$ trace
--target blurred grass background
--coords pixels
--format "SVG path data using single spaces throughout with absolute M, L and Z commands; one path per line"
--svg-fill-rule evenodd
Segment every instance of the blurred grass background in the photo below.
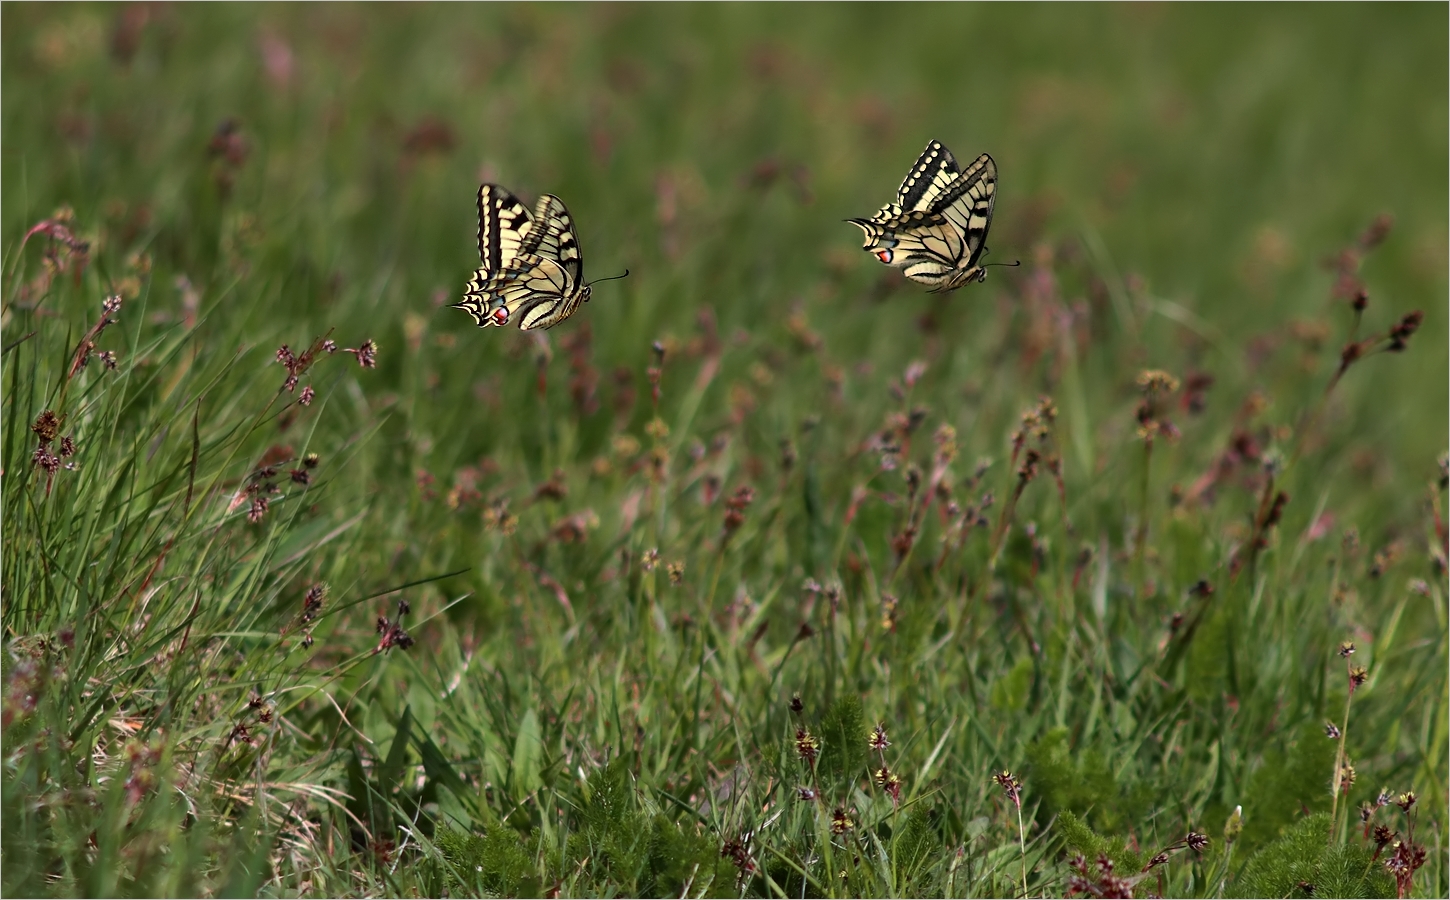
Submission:
M 5 237 L 6 627 L 12 643 L 98 621 L 87 676 L 110 681 L 116 629 L 152 627 L 118 598 L 153 566 L 174 574 L 147 621 L 196 622 L 190 583 L 217 591 L 182 726 L 133 699 L 102 702 L 73 674 L 74 704 L 53 709 L 73 745 L 57 758 L 118 760 L 116 720 L 180 758 L 186 742 L 228 739 L 251 692 L 289 698 L 251 772 L 221 758 L 202 780 L 264 822 L 226 807 L 212 830 L 254 829 L 281 847 L 237 882 L 202 837 L 191 861 L 145 875 L 130 837 L 108 858 L 40 832 L 6 861 L 8 891 L 174 892 L 267 882 L 275 892 L 437 892 L 449 859 L 415 820 L 542 829 L 528 877 L 468 889 L 663 892 L 668 878 L 646 883 L 569 844 L 570 815 L 607 791 L 589 780 L 603 760 L 628 753 L 648 811 L 681 797 L 719 841 L 760 824 L 783 789 L 774 742 L 790 738 L 785 699 L 801 690 L 808 716 L 845 716 L 840 695 L 890 724 L 939 851 L 916 885 L 823 877 L 799 806 L 780 852 L 811 872 L 810 891 L 997 894 L 1016 885 L 1016 828 L 986 781 L 993 769 L 1026 770 L 1032 892 L 1063 892 L 1051 814 L 1069 808 L 1102 830 L 1162 846 L 1193 826 L 1218 838 L 1229 809 L 1246 805 L 1245 856 L 1305 810 L 1328 809 L 1329 758 L 1271 813 L 1248 804 L 1344 698 L 1334 645 L 1352 636 L 1385 663 L 1350 743 L 1367 792 L 1387 781 L 1423 792 L 1435 850 L 1416 890 L 1444 894 L 1446 596 L 1424 491 L 1447 444 L 1447 12 L 1442 5 L 207 5 L 2 5 L 0 225 Z M 476 263 L 474 194 L 481 179 L 564 198 L 576 220 L 590 278 L 632 271 L 545 338 L 476 329 L 451 304 Z M 991 259 L 1025 265 L 939 299 L 862 255 L 846 218 L 876 210 L 932 137 L 966 160 L 990 151 L 1001 171 Z M 994 490 L 993 524 L 1014 488 L 1009 433 L 1040 394 L 1056 398 L 1070 532 L 1047 480 L 1026 492 L 1000 569 L 991 567 L 987 533 L 933 569 L 946 525 L 906 501 L 909 462 L 931 469 L 931 433 L 955 427 L 961 507 Z M 112 289 L 124 295 L 114 387 L 91 365 L 72 517 L 93 498 L 98 523 L 68 532 L 31 469 L 28 423 L 66 393 L 71 350 Z M 1173 501 L 1214 465 L 1238 427 L 1287 458 L 1282 542 L 1255 571 L 1228 576 L 1260 498 L 1252 476 L 1199 506 Z M 1360 271 L 1370 299 L 1360 337 L 1419 307 L 1426 317 L 1407 353 L 1358 362 L 1310 423 L 1353 321 L 1324 263 L 1384 212 L 1395 225 Z M 251 527 L 222 493 L 277 443 L 323 455 L 305 504 Z M 1145 503 L 1134 377 L 1149 368 L 1213 375 L 1202 415 L 1174 411 L 1183 439 L 1155 447 Z M 330 366 L 313 409 L 267 407 L 284 375 L 271 354 L 330 330 L 342 346 L 378 340 L 378 371 Z M 105 524 L 114 485 L 144 483 L 156 505 L 134 515 L 151 530 L 111 592 L 31 583 L 63 557 L 72 572 L 121 555 Z M 21 237 L 64 205 L 90 250 L 84 277 L 41 278 L 39 239 Z M 406 591 L 418 647 L 370 656 L 379 590 L 464 570 Z M 1222 597 L 1175 667 L 1154 669 L 1171 616 L 1200 577 Z M 162 557 L 195 527 L 186 475 L 215 477 L 202 548 L 228 547 L 222 575 Z M 333 589 L 311 664 L 279 630 L 317 581 Z M 11 760 L 5 826 L 41 827 L 45 778 Z M 924 422 L 889 472 L 864 442 L 916 408 Z M 742 530 L 726 544 L 712 480 L 758 491 Z M 808 578 L 843 589 L 842 623 L 800 585 Z M 1213 861 L 1175 875 L 1174 890 L 1209 895 Z M 655 340 L 666 346 L 657 428 L 647 372 Z M 920 524 L 916 554 L 894 575 L 892 538 Z M 286 814 L 237 799 L 252 790 L 286 795 Z M 157 813 L 156 834 L 183 834 L 187 813 Z M 880 627 L 885 594 L 901 603 L 895 632 Z M 289 787 L 305 782 L 348 793 L 348 803 Z M 733 790 L 761 801 L 745 812 L 718 803 Z M 1365 548 L 1351 558 L 1339 536 L 1353 526 Z M 1146 564 L 1133 554 L 1146 515 Z

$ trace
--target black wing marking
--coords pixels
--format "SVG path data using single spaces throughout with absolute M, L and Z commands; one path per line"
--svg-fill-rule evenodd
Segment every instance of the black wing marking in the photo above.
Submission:
M 482 184 L 479 190 L 477 200 L 479 219 L 478 244 L 482 266 L 480 271 L 497 272 L 512 262 L 532 228 L 532 222 L 527 208 L 508 190 L 498 185 Z
M 927 210 L 933 207 L 938 196 L 952 185 L 960 173 L 958 164 L 952 153 L 939 142 L 932 139 L 914 164 L 898 190 L 897 205 L 906 210 Z

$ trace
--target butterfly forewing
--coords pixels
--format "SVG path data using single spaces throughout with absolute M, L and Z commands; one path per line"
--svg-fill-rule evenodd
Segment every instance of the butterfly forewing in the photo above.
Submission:
M 509 191 L 497 185 L 485 184 L 480 187 L 477 200 L 479 217 L 478 243 L 481 262 L 480 273 L 494 273 L 508 265 L 518 254 L 531 228 L 531 217 L 526 207 Z
M 898 191 L 897 204 L 905 210 L 931 210 L 939 195 L 953 184 L 960 172 L 957 162 L 952 153 L 939 142 L 934 140 L 929 143 L 904 180 Z
M 537 224 L 526 238 L 521 252 L 538 255 L 543 258 L 557 260 L 566 270 L 574 282 L 582 282 L 582 258 L 570 214 L 561 200 L 555 196 L 546 194 L 541 197 L 536 205 L 534 219 Z
M 996 165 L 988 154 L 981 154 L 937 199 L 930 210 L 944 216 L 964 237 L 967 253 L 966 268 L 974 266 L 980 257 L 992 216 L 995 198 Z

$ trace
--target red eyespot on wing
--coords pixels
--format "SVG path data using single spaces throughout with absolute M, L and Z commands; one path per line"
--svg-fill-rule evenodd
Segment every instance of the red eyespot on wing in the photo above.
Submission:
M 888 264 L 892 262 L 893 255 L 891 250 L 882 249 L 875 254 L 881 262 Z
M 507 324 L 509 314 L 506 307 L 499 307 L 493 312 L 492 316 L 496 325 L 502 326 Z

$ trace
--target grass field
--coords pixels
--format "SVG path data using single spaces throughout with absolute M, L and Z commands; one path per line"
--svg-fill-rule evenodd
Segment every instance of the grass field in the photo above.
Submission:
M 0 226 L 3 230 L 3 893 L 17 895 L 1446 896 L 1450 744 L 1446 565 L 1447 329 L 1447 7 L 1424 5 L 94 5 L 0 4 Z M 631 270 L 553 331 L 478 330 L 453 304 L 476 264 L 474 193 L 483 179 L 569 203 L 592 279 Z M 965 161 L 989 151 L 1001 170 L 989 260 L 1023 264 L 937 297 L 866 256 L 846 218 L 877 210 L 933 137 Z

